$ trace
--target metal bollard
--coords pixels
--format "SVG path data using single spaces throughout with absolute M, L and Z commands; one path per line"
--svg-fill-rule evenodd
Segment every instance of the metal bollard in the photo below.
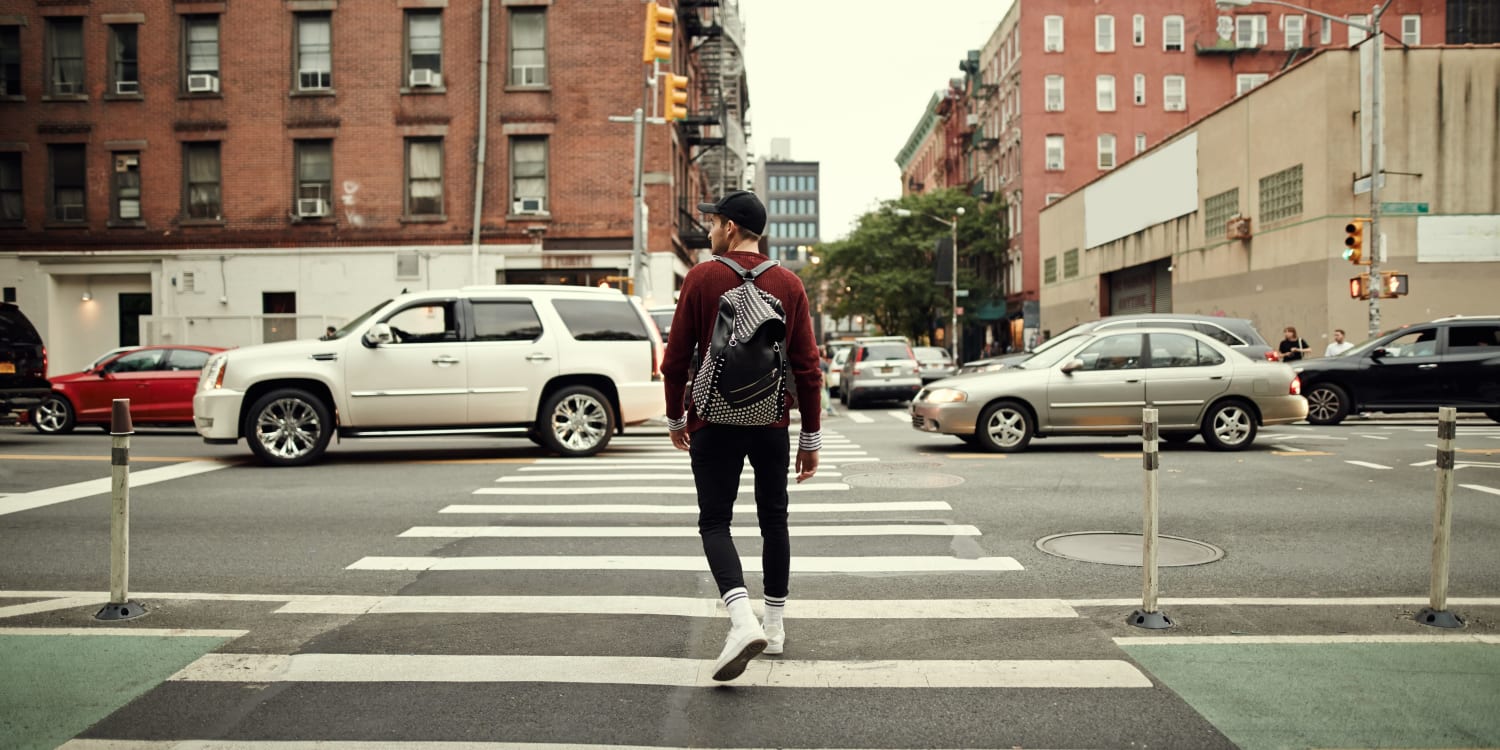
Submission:
M 1159 456 L 1158 409 L 1146 408 L 1143 413 L 1144 518 L 1142 539 L 1143 547 L 1143 607 L 1133 612 L 1128 619 L 1129 624 L 1146 629 L 1163 629 L 1172 627 L 1173 622 L 1166 614 L 1158 611 L 1158 568 L 1157 564 L 1158 520 L 1158 482 Z
M 1448 611 L 1446 607 L 1449 565 L 1449 545 L 1451 534 L 1452 508 L 1451 502 L 1454 483 L 1456 426 L 1456 408 L 1443 406 L 1439 411 L 1438 437 L 1439 441 L 1436 457 L 1437 475 L 1431 578 L 1430 606 L 1419 611 L 1415 619 L 1421 624 L 1443 628 L 1462 628 L 1465 624 L 1464 617 Z
M 110 602 L 94 616 L 100 620 L 127 620 L 143 615 L 146 611 L 142 605 L 128 600 L 129 534 L 129 457 L 130 437 L 133 433 L 128 399 L 114 399 L 112 405 L 111 433 L 112 439 L 111 461 L 112 483 Z

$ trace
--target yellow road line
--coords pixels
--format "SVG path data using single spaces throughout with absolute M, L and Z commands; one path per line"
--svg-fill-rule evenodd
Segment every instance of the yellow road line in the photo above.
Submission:
M 1097 454 L 1100 458 L 1119 459 L 1133 459 L 1142 457 L 1142 453 L 1138 452 L 1133 452 L 1131 453 L 1103 453 Z
M 1270 455 L 1295 457 L 1302 456 L 1329 456 L 1334 454 L 1328 452 L 1314 451 L 1272 451 Z
M 983 460 L 998 460 L 1007 458 L 1007 456 L 1002 454 L 958 454 L 951 453 L 947 454 L 943 454 L 944 457 L 953 459 L 966 460 L 970 459 Z

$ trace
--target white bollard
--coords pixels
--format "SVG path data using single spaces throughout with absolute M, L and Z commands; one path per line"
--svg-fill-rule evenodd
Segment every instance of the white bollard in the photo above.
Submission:
M 1439 411 L 1438 444 L 1436 459 L 1437 473 L 1431 576 L 1430 606 L 1420 611 L 1416 618 L 1418 622 L 1435 627 L 1460 628 L 1464 626 L 1464 618 L 1446 610 L 1447 598 L 1452 511 L 1452 495 L 1454 483 L 1456 427 L 1456 408 L 1442 406 Z
M 1170 617 L 1158 611 L 1158 577 L 1157 554 L 1158 530 L 1158 486 L 1159 452 L 1158 411 L 1153 408 L 1145 408 L 1143 414 L 1144 517 L 1142 538 L 1143 550 L 1143 606 L 1131 615 L 1127 622 L 1135 626 L 1150 629 L 1163 629 L 1173 626 Z
M 130 437 L 133 433 L 128 399 L 114 399 L 112 405 L 111 435 L 112 439 L 111 461 L 112 479 L 110 602 L 94 616 L 101 620 L 120 620 L 131 619 L 145 613 L 144 607 L 128 600 L 129 558 L 129 459 Z

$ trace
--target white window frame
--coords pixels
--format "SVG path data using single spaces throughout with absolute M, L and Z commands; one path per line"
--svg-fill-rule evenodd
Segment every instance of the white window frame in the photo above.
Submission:
M 1184 75 L 1168 75 L 1163 77 L 1163 103 L 1164 111 L 1186 111 L 1186 80 Z M 1177 89 L 1175 101 L 1173 91 L 1174 83 Z
M 1145 151 L 1147 147 L 1147 137 L 1145 133 L 1136 133 L 1134 137 L 1134 142 L 1135 154 L 1138 155 Z
M 1065 86 L 1064 75 L 1048 75 L 1044 80 L 1044 111 L 1051 112 L 1060 112 L 1065 110 Z M 1056 95 L 1054 100 L 1054 90 Z
M 1146 75 L 1138 73 L 1134 75 L 1133 86 L 1133 100 L 1135 105 L 1142 106 L 1146 104 Z
M 1063 16 L 1053 16 L 1044 17 L 1044 52 L 1064 52 L 1064 23 Z
M 1320 45 L 1329 45 L 1332 41 L 1333 21 L 1326 19 L 1321 19 L 1320 38 Z
M 1113 15 L 1096 15 L 1095 20 L 1095 36 L 1096 52 L 1115 52 L 1115 24 Z
M 1402 40 L 1403 44 L 1410 46 L 1419 46 L 1421 42 L 1421 15 L 1403 15 L 1401 18 Z
M 1264 47 L 1267 42 L 1267 16 L 1258 14 L 1235 15 L 1235 44 L 1238 49 L 1252 49 Z
M 1049 206 L 1066 196 L 1062 193 L 1047 193 L 1045 196 L 1045 205 Z
M 1236 77 L 1236 96 L 1240 96 L 1245 94 L 1257 87 L 1265 83 L 1270 75 L 1263 73 L 1256 74 L 1238 74 Z
M 1107 133 L 1098 135 L 1097 142 L 1097 164 L 1099 170 L 1106 171 L 1114 169 L 1118 164 L 1116 152 L 1116 135 Z
M 332 35 L 332 25 L 331 12 L 296 13 L 294 36 L 295 40 L 296 76 L 294 87 L 299 91 L 326 91 L 331 89 L 332 57 L 331 45 Z M 324 25 L 328 41 L 321 50 L 306 38 L 310 36 L 311 26 Z M 321 62 L 313 61 L 321 58 Z
M 1045 171 L 1063 171 L 1065 167 L 1065 147 L 1064 136 L 1059 134 L 1046 135 L 1044 140 L 1045 146 Z
M 1132 19 L 1132 40 L 1133 46 L 1144 46 L 1145 42 L 1145 16 L 1142 14 L 1135 14 Z
M 1284 15 L 1282 19 L 1284 36 L 1284 47 L 1288 50 L 1300 49 L 1306 46 L 1306 29 L 1305 16 L 1299 15 Z
M 1112 112 L 1116 110 L 1115 89 L 1115 79 L 1113 75 L 1098 75 L 1096 79 L 1096 110 L 1103 112 Z
M 1357 27 L 1353 25 L 1347 25 L 1348 34 L 1347 39 L 1348 46 L 1352 47 L 1360 43 L 1369 38 L 1369 34 L 1362 28 Z M 1360 14 L 1352 14 L 1347 17 L 1352 24 L 1368 25 L 1369 21 L 1369 16 Z
M 1163 51 L 1183 51 L 1185 47 L 1185 21 L 1183 15 L 1168 15 L 1163 18 Z M 1175 48 L 1172 40 L 1174 35 L 1173 30 L 1175 25 Z

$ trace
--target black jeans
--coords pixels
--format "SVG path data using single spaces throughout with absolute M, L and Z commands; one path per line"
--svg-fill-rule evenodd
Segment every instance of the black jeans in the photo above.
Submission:
M 690 452 L 699 505 L 699 531 L 705 553 L 721 594 L 745 585 L 742 566 L 731 536 L 730 527 L 741 474 L 747 457 L 754 470 L 755 501 L 763 545 L 764 595 L 784 598 L 788 593 L 790 550 L 787 522 L 788 495 L 787 490 L 790 445 L 788 428 L 706 425 L 692 434 Z

